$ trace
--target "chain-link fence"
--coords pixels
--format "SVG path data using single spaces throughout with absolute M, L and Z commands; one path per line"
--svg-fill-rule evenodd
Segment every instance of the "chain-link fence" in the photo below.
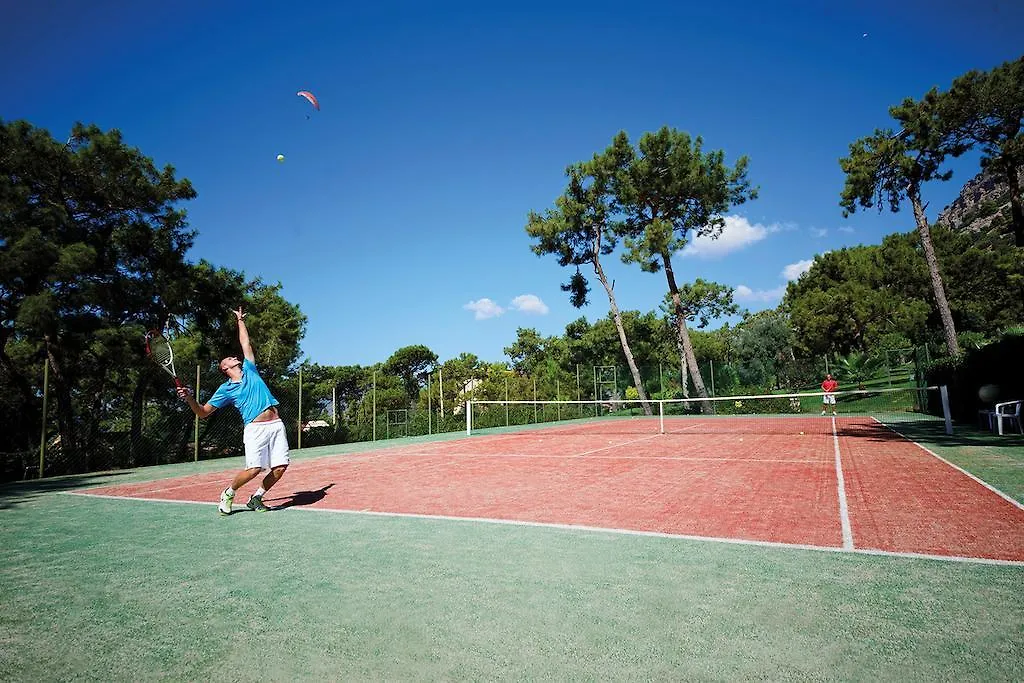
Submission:
M 343 392 L 331 380 L 304 378 L 301 372 L 278 378 L 265 377 L 275 397 L 292 449 L 353 442 L 383 440 L 465 430 L 465 400 L 633 400 L 640 397 L 631 369 L 620 365 L 564 365 L 547 361 L 528 374 L 492 364 L 470 369 L 439 369 L 411 379 L 372 369 Z M 241 456 L 243 424 L 236 409 L 219 410 L 205 420 L 198 419 L 177 397 L 172 384 L 158 371 L 149 376 L 132 378 L 133 386 L 108 387 L 100 397 L 91 391 L 65 392 L 61 401 L 39 387 L 46 413 L 18 418 L 39 422 L 40 448 L 0 454 L 3 480 L 9 480 Z M 697 365 L 709 396 L 816 390 L 825 372 L 835 372 L 836 359 L 823 356 L 809 359 L 781 358 L 769 363 L 762 361 L 732 362 L 702 360 Z M 655 364 L 649 363 L 637 368 L 648 399 L 671 399 L 698 396 L 691 380 L 684 383 L 684 369 L 676 358 Z M 910 349 L 882 353 L 872 380 L 874 386 L 906 386 L 912 382 L 928 351 Z M 184 372 L 202 404 L 224 378 L 212 366 Z

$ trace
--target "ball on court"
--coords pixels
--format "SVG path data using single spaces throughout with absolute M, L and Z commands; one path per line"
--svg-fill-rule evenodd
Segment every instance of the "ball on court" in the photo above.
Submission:
M 804 432 L 802 431 L 799 432 L 800 435 L 804 435 Z
M 285 159 L 284 155 L 282 154 L 278 154 L 276 158 L 278 162 L 283 162 Z
M 979 388 L 978 393 L 980 400 L 987 403 L 994 403 L 999 396 L 999 386 L 992 384 L 986 384 Z

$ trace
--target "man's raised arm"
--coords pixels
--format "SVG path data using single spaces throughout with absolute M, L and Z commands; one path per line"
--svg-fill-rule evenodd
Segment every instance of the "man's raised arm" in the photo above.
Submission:
M 241 306 L 234 311 L 237 320 L 239 336 L 239 341 L 241 348 L 244 357 L 251 362 L 255 362 L 255 359 L 248 332 L 244 320 L 245 315 Z

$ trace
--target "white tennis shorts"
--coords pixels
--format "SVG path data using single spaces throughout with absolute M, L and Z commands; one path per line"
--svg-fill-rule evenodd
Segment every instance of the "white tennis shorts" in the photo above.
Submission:
M 823 394 L 823 404 L 836 404 L 836 398 L 834 394 Z
M 264 471 L 268 471 L 276 467 L 290 464 L 289 451 L 286 432 L 282 420 L 278 419 L 269 421 L 248 423 L 244 428 L 243 440 L 245 453 L 245 469 L 259 468 Z

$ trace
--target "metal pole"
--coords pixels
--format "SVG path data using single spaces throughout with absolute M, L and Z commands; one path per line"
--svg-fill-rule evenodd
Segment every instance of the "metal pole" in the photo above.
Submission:
M 428 435 L 432 434 L 432 408 L 431 385 L 431 373 L 428 372 L 427 378 L 428 418 Z
M 199 418 L 197 414 L 194 418 L 194 461 L 198 462 L 199 444 Z M 195 394 L 198 400 L 200 389 L 200 368 L 197 363 L 196 370 Z
M 583 407 L 581 394 L 580 373 L 580 368 L 579 364 L 576 364 L 576 375 L 577 397 L 580 415 L 581 418 L 583 414 Z
M 48 369 L 49 365 L 48 358 L 44 358 L 43 404 L 42 411 L 42 425 L 39 456 L 39 465 L 38 470 L 40 479 L 44 477 L 44 465 L 46 441 L 47 411 L 48 387 Z
M 663 365 L 659 360 L 659 392 L 663 400 L 665 397 L 664 387 L 663 372 Z
M 710 368 L 711 394 L 713 398 L 716 394 L 715 391 L 714 378 L 714 374 L 713 359 L 709 359 Z
M 439 369 L 439 405 L 440 409 L 439 428 L 440 430 L 442 428 L 445 415 L 444 411 L 443 392 L 443 370 Z
M 506 373 L 505 380 L 505 407 L 506 427 L 510 426 L 509 425 L 509 403 L 508 405 L 509 398 L 508 377 Z
M 534 422 L 536 423 L 538 422 L 537 401 L 537 384 L 535 376 L 533 379 L 533 389 L 534 411 Z
M 300 365 L 298 379 L 298 423 L 297 450 L 302 448 L 302 390 L 302 368 Z
M 942 385 L 940 388 L 940 395 L 945 424 L 945 433 L 949 435 L 953 434 L 952 424 L 948 398 L 948 390 L 947 385 Z M 1002 420 L 999 420 L 999 434 L 1002 435 Z
M 372 415 L 371 419 L 372 425 L 372 439 L 375 443 L 376 437 L 376 379 L 375 381 L 376 373 L 375 369 L 372 374 Z
M 556 377 L 556 416 L 558 421 L 562 420 L 561 419 L 560 414 L 560 383 L 559 378 Z

